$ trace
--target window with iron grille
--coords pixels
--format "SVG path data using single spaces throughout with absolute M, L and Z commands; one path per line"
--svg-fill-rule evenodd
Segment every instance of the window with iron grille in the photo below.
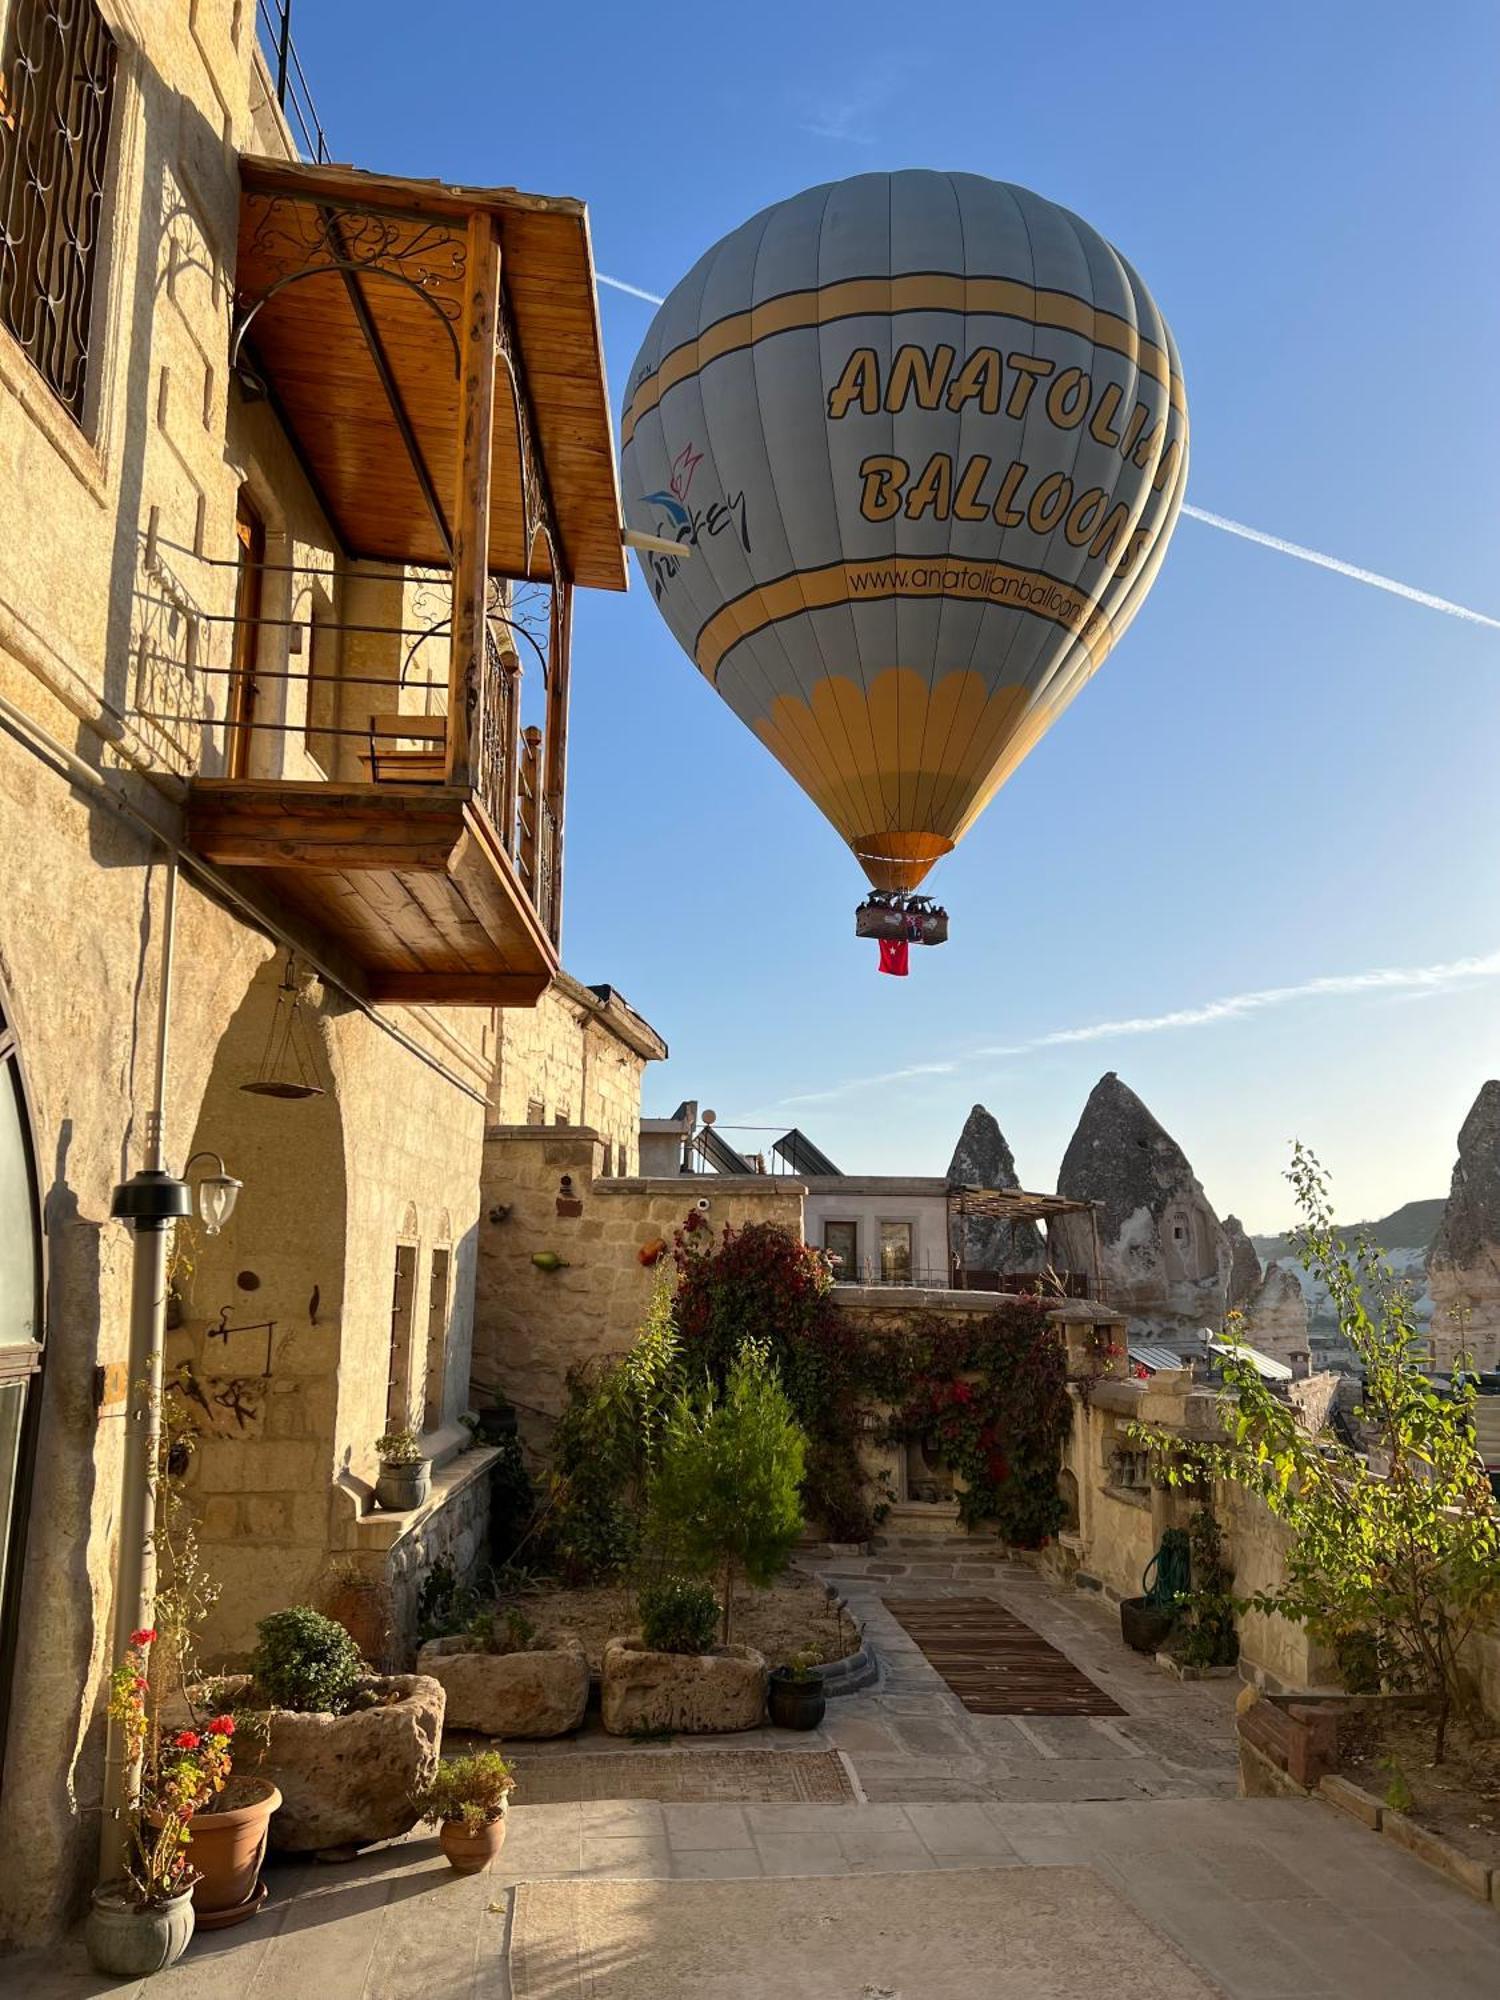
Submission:
M 94 0 L 13 0 L 0 68 L 0 318 L 74 419 L 83 422 L 88 376 L 89 348 L 117 50 Z

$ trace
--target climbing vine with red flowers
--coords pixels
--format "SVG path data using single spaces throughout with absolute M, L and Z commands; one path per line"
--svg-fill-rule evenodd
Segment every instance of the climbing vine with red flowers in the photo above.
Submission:
M 993 1525 L 1003 1540 L 1019 1548 L 1039 1548 L 1058 1531 L 1065 1513 L 1057 1485 L 1062 1449 L 1071 1421 L 1065 1344 L 1047 1317 L 1047 1301 L 1024 1297 L 1006 1301 L 993 1312 L 955 1321 L 920 1313 L 909 1316 L 899 1334 L 876 1336 L 870 1343 L 866 1380 L 872 1391 L 892 1408 L 886 1435 L 892 1440 L 921 1439 L 931 1457 L 949 1466 L 965 1483 L 955 1496 L 964 1526 Z
M 789 1398 L 810 1440 L 804 1489 L 808 1507 L 832 1539 L 862 1539 L 872 1527 L 870 1490 L 858 1457 L 857 1438 L 874 1427 L 892 1441 L 917 1438 L 962 1478 L 959 1516 L 966 1526 L 989 1525 L 1014 1547 L 1038 1548 L 1060 1528 L 1064 1512 L 1056 1483 L 1070 1418 L 1065 1345 L 1039 1298 L 1007 1299 L 991 1313 L 948 1318 L 920 1311 L 903 1314 L 897 1331 L 873 1331 L 834 1303 L 828 1260 L 775 1223 L 728 1224 L 716 1235 L 695 1211 L 674 1236 L 673 1255 L 679 1278 L 673 1313 L 685 1354 L 719 1381 L 747 1335 L 769 1342 Z

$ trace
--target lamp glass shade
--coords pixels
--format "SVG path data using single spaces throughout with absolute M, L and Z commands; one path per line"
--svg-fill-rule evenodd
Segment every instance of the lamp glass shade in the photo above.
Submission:
M 225 1173 L 204 1176 L 198 1184 L 197 1195 L 198 1212 L 206 1233 L 211 1236 L 217 1235 L 232 1213 L 243 1182 Z

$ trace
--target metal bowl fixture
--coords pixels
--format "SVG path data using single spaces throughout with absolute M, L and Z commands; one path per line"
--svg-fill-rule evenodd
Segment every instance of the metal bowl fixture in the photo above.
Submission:
M 326 1094 L 320 1075 L 313 1031 L 302 1011 L 302 998 L 295 976 L 293 956 L 288 952 L 283 980 L 279 985 L 265 1047 L 253 1078 L 238 1086 L 246 1093 L 288 1100 L 304 1099 Z

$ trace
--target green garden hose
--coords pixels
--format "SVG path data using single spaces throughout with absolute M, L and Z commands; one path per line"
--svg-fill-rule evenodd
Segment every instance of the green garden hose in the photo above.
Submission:
M 1189 1537 L 1184 1529 L 1172 1528 L 1164 1531 L 1159 1549 L 1142 1574 L 1142 1590 L 1147 1601 L 1162 1611 L 1175 1609 L 1191 1592 L 1191 1561 Z

